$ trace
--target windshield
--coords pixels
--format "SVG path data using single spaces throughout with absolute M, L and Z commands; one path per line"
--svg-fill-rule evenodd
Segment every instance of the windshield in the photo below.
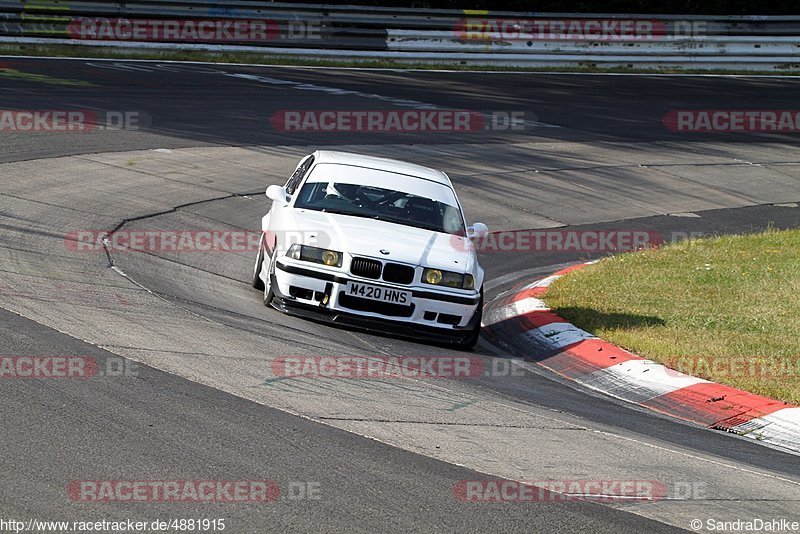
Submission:
M 349 181 L 345 178 L 321 179 L 318 172 L 313 181 L 308 181 L 301 190 L 295 204 L 295 208 L 300 208 L 374 219 L 455 235 L 464 235 L 463 219 L 459 209 L 455 206 L 423 196 L 389 187 L 382 187 Z M 426 182 L 424 180 L 404 177 L 406 181 Z M 405 189 L 409 189 L 407 182 Z

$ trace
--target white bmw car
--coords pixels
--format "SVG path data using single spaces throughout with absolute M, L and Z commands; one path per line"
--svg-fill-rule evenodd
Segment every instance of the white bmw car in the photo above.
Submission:
M 284 187 L 272 185 L 265 192 L 273 202 L 271 210 L 262 218 L 261 243 L 254 267 L 253 286 L 263 291 L 264 304 L 287 313 L 375 331 L 385 332 L 470 348 L 478 341 L 481 323 L 484 272 L 469 239 L 485 236 L 488 230 L 481 222 L 468 227 L 449 177 L 443 172 L 408 163 L 341 152 L 317 151 L 302 160 Z

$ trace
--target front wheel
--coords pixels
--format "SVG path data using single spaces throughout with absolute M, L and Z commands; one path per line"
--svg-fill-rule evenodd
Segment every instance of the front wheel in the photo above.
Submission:
M 263 234 L 261 240 L 259 244 L 259 249 L 255 263 L 252 281 L 252 287 L 258 290 L 264 290 L 264 283 L 260 276 L 263 267 L 264 255 Z
M 274 297 L 274 294 L 272 284 L 272 277 L 274 270 L 275 257 L 277 254 L 277 250 L 273 250 L 273 256 L 268 262 L 268 266 L 265 277 L 267 281 L 263 284 L 264 290 L 263 302 L 265 306 L 270 306 Z
M 463 340 L 456 343 L 455 345 L 458 349 L 465 350 L 472 350 L 477 343 L 480 337 L 482 317 L 483 299 L 483 290 L 481 290 L 481 297 L 474 315 L 471 321 L 474 325 L 474 326 Z

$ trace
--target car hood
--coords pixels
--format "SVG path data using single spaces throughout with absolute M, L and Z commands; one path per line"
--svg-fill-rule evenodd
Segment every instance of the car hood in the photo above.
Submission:
M 301 209 L 293 212 L 298 231 L 303 235 L 307 244 L 341 251 L 356 256 L 366 256 L 410 264 L 449 270 L 462 273 L 472 273 L 475 267 L 475 257 L 468 240 L 462 237 L 378 220 Z M 390 252 L 385 255 L 381 250 Z

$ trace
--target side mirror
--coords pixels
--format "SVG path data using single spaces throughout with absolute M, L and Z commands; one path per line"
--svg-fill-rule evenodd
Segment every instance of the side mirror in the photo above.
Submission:
M 277 185 L 272 185 L 267 188 L 266 192 L 266 196 L 274 201 L 289 203 L 290 198 L 286 191 L 285 187 Z
M 487 225 L 479 222 L 475 223 L 467 229 L 467 235 L 470 239 L 477 238 L 483 238 L 487 236 L 489 231 Z

